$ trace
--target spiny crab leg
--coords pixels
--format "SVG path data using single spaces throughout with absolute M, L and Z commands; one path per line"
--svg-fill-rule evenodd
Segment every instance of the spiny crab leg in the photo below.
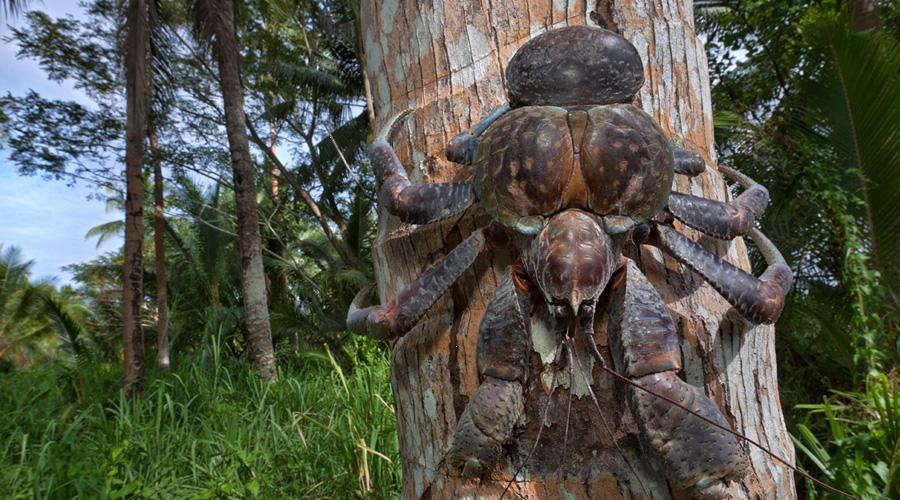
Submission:
M 357 333 L 364 333 L 378 339 L 392 339 L 401 336 L 410 330 L 421 317 L 457 280 L 465 270 L 469 267 L 486 247 L 485 228 L 474 232 L 442 259 L 434 264 L 414 281 L 397 293 L 395 297 L 383 306 L 366 306 L 372 289 L 372 284 L 359 292 L 350 307 L 347 319 L 347 329 Z
M 477 138 L 495 121 L 501 116 L 510 110 L 510 106 L 506 104 L 495 108 L 484 118 L 475 125 L 472 130 L 463 132 L 455 136 L 448 144 L 446 148 L 446 156 L 449 161 L 465 165 L 472 165 L 478 142 Z
M 725 166 L 719 166 L 720 171 L 743 186 L 746 190 L 731 202 L 726 203 L 676 192 L 671 193 L 668 202 L 668 209 L 679 220 L 690 227 L 717 238 L 728 239 L 747 234 L 753 226 L 755 219 L 762 215 L 769 201 L 769 193 L 764 187 L 743 174 Z
M 755 229 L 750 229 L 749 234 L 766 259 L 768 266 L 763 274 L 758 278 L 728 263 L 670 227 L 653 222 L 647 243 L 657 247 L 674 256 L 677 260 L 702 276 L 737 309 L 745 317 L 756 323 L 772 323 L 777 320 L 784 306 L 784 297 L 791 287 L 793 279 L 792 273 L 778 250 L 762 233 Z
M 472 204 L 475 198 L 474 188 L 470 181 L 442 183 L 411 184 L 406 171 L 392 147 L 384 137 L 379 137 L 372 144 L 369 151 L 369 157 L 375 173 L 376 184 L 381 186 L 379 192 L 379 202 L 390 213 L 400 218 L 403 222 L 415 224 L 425 224 L 438 221 L 461 212 Z

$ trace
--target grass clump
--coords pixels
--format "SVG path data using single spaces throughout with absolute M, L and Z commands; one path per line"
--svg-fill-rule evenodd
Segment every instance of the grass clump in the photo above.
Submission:
M 220 359 L 215 346 L 198 362 L 150 380 L 143 398 L 130 402 L 121 395 L 108 402 L 83 389 L 119 381 L 119 372 L 101 365 L 92 370 L 68 370 L 60 366 L 0 374 L 0 411 L 5 417 L 0 433 L 0 495 L 11 498 L 118 498 L 125 497 L 182 498 L 261 497 L 346 498 L 350 497 L 387 498 L 395 496 L 400 482 L 399 455 L 390 392 L 388 355 L 370 346 L 355 349 L 353 371 L 343 370 L 329 354 L 304 354 L 281 364 L 280 381 L 273 385 L 262 384 L 246 365 L 234 360 Z

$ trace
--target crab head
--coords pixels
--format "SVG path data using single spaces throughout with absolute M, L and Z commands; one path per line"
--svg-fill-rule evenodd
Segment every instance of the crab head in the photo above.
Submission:
M 570 209 L 554 215 L 534 239 L 526 251 L 525 264 L 528 273 L 537 285 L 547 305 L 548 311 L 556 324 L 568 328 L 574 321 L 579 330 L 592 329 L 595 305 L 621 260 L 622 247 L 620 238 L 608 235 L 598 217 L 578 209 Z

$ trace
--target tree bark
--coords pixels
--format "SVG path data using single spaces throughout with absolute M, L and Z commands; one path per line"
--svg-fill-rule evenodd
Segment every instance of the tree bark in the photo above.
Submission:
M 157 132 L 153 118 L 148 122 L 148 132 L 153 170 L 154 186 L 154 233 L 156 296 L 157 316 L 156 320 L 157 334 L 157 365 L 160 371 L 168 371 L 170 364 L 168 329 L 168 314 L 165 250 L 164 185 Z
M 143 297 L 143 212 L 144 190 L 142 170 L 144 157 L 145 123 L 147 107 L 149 79 L 149 53 L 150 48 L 147 3 L 143 0 L 130 0 L 128 7 L 126 26 L 126 163 L 125 237 L 123 254 L 123 320 L 124 384 L 126 394 L 133 395 L 142 393 L 142 381 L 144 373 L 144 340 L 141 319 L 141 312 Z
M 711 102 L 705 52 L 694 31 L 692 3 L 688 0 L 546 1 L 445 1 L 376 0 L 362 4 L 360 17 L 366 75 L 370 83 L 376 131 L 400 111 L 413 109 L 395 128 L 391 141 L 416 182 L 435 182 L 465 179 L 467 168 L 444 161 L 443 148 L 448 140 L 505 101 L 504 67 L 518 47 L 540 32 L 557 27 L 598 22 L 621 33 L 636 46 L 644 61 L 646 80 L 636 103 L 653 116 L 669 137 L 702 153 L 712 167 L 693 180 L 678 175 L 676 190 L 726 201 L 731 195 L 715 167 Z M 510 256 L 498 252 L 482 257 L 409 333 L 393 346 L 392 378 L 404 475 L 403 497 L 497 497 L 531 450 L 540 429 L 547 396 L 539 383 L 526 388 L 526 425 L 518 430 L 500 463 L 482 480 L 464 481 L 441 463 L 463 408 L 479 382 L 475 361 L 476 335 L 481 318 Z M 794 456 L 779 403 L 773 327 L 748 324 L 700 277 L 646 246 L 635 256 L 668 305 L 681 333 L 686 381 L 701 388 L 721 409 L 734 428 L 771 448 L 778 455 L 790 459 Z M 635 423 L 625 403 L 625 388 L 594 368 L 593 385 L 613 432 L 611 437 L 587 398 L 574 398 L 565 446 L 567 391 L 556 390 L 539 446 L 508 493 L 509 498 L 615 498 L 628 495 L 666 498 L 680 494 L 670 490 L 657 463 L 640 449 Z M 373 252 L 381 304 L 488 219 L 477 208 L 436 225 L 408 226 L 382 212 Z M 792 474 L 756 448 L 748 448 L 753 466 L 743 482 L 732 486 L 732 497 L 792 498 L 795 494 Z M 700 237 L 699 242 L 745 270 L 749 265 L 744 241 L 722 242 Z M 532 370 L 541 370 L 540 358 L 533 354 Z M 596 337 L 606 345 L 605 331 L 599 326 Z M 688 236 L 698 240 L 698 234 L 681 227 Z
M 880 16 L 880 10 L 877 4 L 876 0 L 848 0 L 848 5 L 851 18 L 853 31 L 857 33 L 872 31 L 880 31 L 882 27 Z
M 233 7 L 231 0 L 208 0 L 207 5 L 210 14 L 208 22 L 215 39 L 214 50 L 218 64 L 220 85 L 223 97 L 227 133 L 232 163 L 242 275 L 242 291 L 246 342 L 250 360 L 264 381 L 275 382 L 277 375 L 268 309 L 259 227 L 255 172 L 251 161 L 240 77 L 240 53 L 235 32 Z

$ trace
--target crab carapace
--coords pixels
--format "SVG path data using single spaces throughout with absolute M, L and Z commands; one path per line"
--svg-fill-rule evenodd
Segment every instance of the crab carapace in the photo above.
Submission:
M 477 365 L 482 382 L 461 414 L 446 461 L 467 476 L 477 476 L 496 463 L 523 415 L 523 387 L 529 382 L 528 361 L 531 346 L 529 312 L 540 309 L 560 336 L 583 335 L 593 343 L 595 308 L 608 307 L 610 348 L 616 369 L 631 380 L 727 427 L 721 411 L 699 390 L 678 378 L 682 362 L 676 329 L 665 303 L 635 263 L 622 254 L 626 244 L 654 245 L 703 277 L 745 317 L 754 322 L 775 322 L 793 278 L 779 251 L 752 225 L 769 201 L 766 189 L 741 174 L 725 169 L 746 189 L 734 200 L 726 203 L 671 191 L 675 174 L 698 176 L 706 167 L 700 156 L 673 144 L 648 114 L 631 104 L 645 77 L 637 49 L 619 35 L 598 27 L 577 26 L 546 32 L 525 43 L 515 54 L 506 69 L 509 105 L 497 108 L 471 130 L 458 135 L 447 145 L 448 160 L 472 166 L 471 181 L 413 185 L 386 137 L 376 139 L 369 150 L 383 208 L 407 223 L 428 224 L 459 213 L 477 201 L 494 220 L 488 227 L 478 229 L 383 306 L 365 306 L 372 287 L 360 291 L 348 315 L 348 329 L 382 338 L 396 338 L 405 334 L 486 248 L 504 243 L 516 247 L 518 258 L 510 265 L 487 308 L 479 329 Z M 629 403 L 644 440 L 664 461 L 668 480 L 695 496 L 722 497 L 729 481 L 741 478 L 749 466 L 745 451 L 734 436 L 673 408 L 663 400 L 629 386 Z M 672 219 L 721 240 L 749 234 L 766 258 L 768 267 L 759 278 L 735 267 L 674 230 Z

